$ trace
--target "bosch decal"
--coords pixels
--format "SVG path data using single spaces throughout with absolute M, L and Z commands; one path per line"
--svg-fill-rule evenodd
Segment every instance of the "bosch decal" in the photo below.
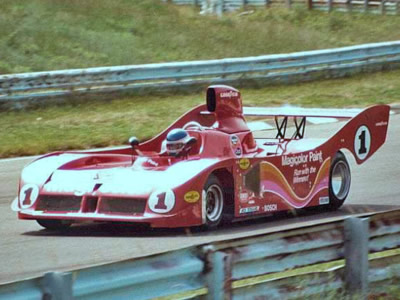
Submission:
M 263 208 L 265 212 L 270 212 L 277 211 L 278 207 L 278 205 L 276 204 L 267 204 L 266 206 L 265 204 Z

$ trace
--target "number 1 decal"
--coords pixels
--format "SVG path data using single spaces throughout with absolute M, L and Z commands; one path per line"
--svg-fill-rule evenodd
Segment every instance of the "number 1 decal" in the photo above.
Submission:
M 39 195 L 39 187 L 33 184 L 25 184 L 21 189 L 19 195 L 19 199 L 20 207 L 24 209 L 28 208 L 34 204 L 37 199 Z
M 33 189 L 32 187 L 29 188 L 24 191 L 24 199 L 22 204 L 25 206 L 29 206 L 31 203 L 31 196 Z
M 359 134 L 360 143 L 360 147 L 358 151 L 358 154 L 363 154 L 367 153 L 367 149 L 365 145 L 365 140 L 366 132 L 364 129 L 360 135 Z
M 156 209 L 165 210 L 167 209 L 167 206 L 165 204 L 165 199 L 166 193 L 164 192 L 162 193 L 161 193 L 157 195 L 158 201 L 156 205 L 155 206 Z
M 371 144 L 371 136 L 368 127 L 364 125 L 363 125 L 358 128 L 358 129 L 355 136 L 354 143 L 354 151 L 358 159 L 363 160 L 366 158 L 370 150 Z
M 159 213 L 167 213 L 171 211 L 174 207 L 175 205 L 175 196 L 172 190 L 158 190 L 153 192 L 150 196 L 148 202 L 148 206 L 152 212 Z

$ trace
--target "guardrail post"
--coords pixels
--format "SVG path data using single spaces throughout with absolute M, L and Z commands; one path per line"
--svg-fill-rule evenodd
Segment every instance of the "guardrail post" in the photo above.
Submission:
M 328 12 L 331 12 L 333 8 L 333 0 L 327 0 L 328 8 Z
M 385 0 L 381 0 L 380 7 L 380 12 L 383 16 L 385 13 L 385 5 L 386 1 Z
M 313 6 L 313 0 L 307 0 L 307 6 L 308 10 L 312 10 Z
M 208 254 L 209 272 L 207 275 L 207 282 L 208 290 L 207 299 L 212 300 L 218 300 L 231 299 L 232 293 L 231 279 L 232 275 L 232 254 L 218 251 L 216 252 L 209 252 Z
M 217 16 L 222 16 L 224 10 L 224 6 L 225 0 L 217 0 L 216 8 L 216 12 Z
M 345 220 L 344 224 L 345 236 L 345 242 L 344 246 L 345 254 L 345 280 L 346 290 L 349 294 L 354 295 L 361 296 L 361 299 L 366 299 L 368 291 L 368 258 L 369 226 L 369 218 L 356 218 L 352 217 Z
M 399 14 L 399 6 L 400 0 L 396 0 L 395 3 L 395 14 Z
M 49 272 L 45 274 L 41 282 L 42 286 L 43 295 L 42 300 L 73 300 L 72 283 L 72 273 Z
M 352 0 L 347 0 L 346 3 L 346 7 L 348 11 L 348 12 L 352 12 Z
M 369 8 L 369 0 L 364 0 L 364 4 L 363 9 L 364 13 L 367 13 Z

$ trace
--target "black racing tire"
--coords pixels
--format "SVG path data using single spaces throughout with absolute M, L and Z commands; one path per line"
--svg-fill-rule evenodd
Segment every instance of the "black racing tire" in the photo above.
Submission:
M 38 219 L 36 220 L 38 224 L 48 230 L 63 230 L 67 229 L 71 226 L 72 222 L 64 220 L 60 220 L 44 219 Z
M 225 193 L 224 189 L 219 180 L 216 176 L 211 174 L 208 178 L 204 187 L 205 195 L 205 221 L 204 225 L 203 225 L 205 229 L 213 229 L 217 227 L 221 222 L 223 218 L 224 209 L 225 203 Z
M 329 209 L 335 210 L 342 206 L 348 195 L 350 190 L 351 180 L 351 174 L 349 165 L 345 156 L 340 150 L 336 154 L 331 164 L 330 170 L 329 181 Z

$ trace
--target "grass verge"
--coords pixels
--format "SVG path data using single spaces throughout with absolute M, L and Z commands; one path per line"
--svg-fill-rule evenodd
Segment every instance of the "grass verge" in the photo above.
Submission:
M 55 150 L 82 149 L 125 144 L 130 136 L 135 135 L 141 139 L 153 136 L 162 130 L 183 113 L 196 105 L 205 103 L 205 97 L 204 92 L 192 95 L 149 96 L 145 97 L 136 96 L 108 101 L 97 101 L 91 100 L 59 106 L 53 105 L 47 107 L 23 111 L 0 112 L 0 157 L 7 157 L 40 154 Z M 315 107 L 345 107 L 358 106 L 363 107 L 371 104 L 400 102 L 400 87 L 399 82 L 400 70 L 383 73 L 377 73 L 345 79 L 341 79 L 313 82 L 299 85 L 285 86 L 275 86 L 259 89 L 242 89 L 242 96 L 244 105 L 261 106 L 269 106 L 286 104 Z
M 159 0 L 68 0 L 2 0 L 0 12 L 0 74 L 104 66 L 236 57 L 292 52 L 346 46 L 365 43 L 387 41 L 400 39 L 400 17 L 394 16 L 351 14 L 335 12 L 329 14 L 318 11 L 307 11 L 305 7 L 289 10 L 282 8 L 259 9 L 250 14 L 240 15 L 240 11 L 225 15 L 220 18 L 213 16 L 199 16 L 199 8 L 191 6 L 179 6 Z

